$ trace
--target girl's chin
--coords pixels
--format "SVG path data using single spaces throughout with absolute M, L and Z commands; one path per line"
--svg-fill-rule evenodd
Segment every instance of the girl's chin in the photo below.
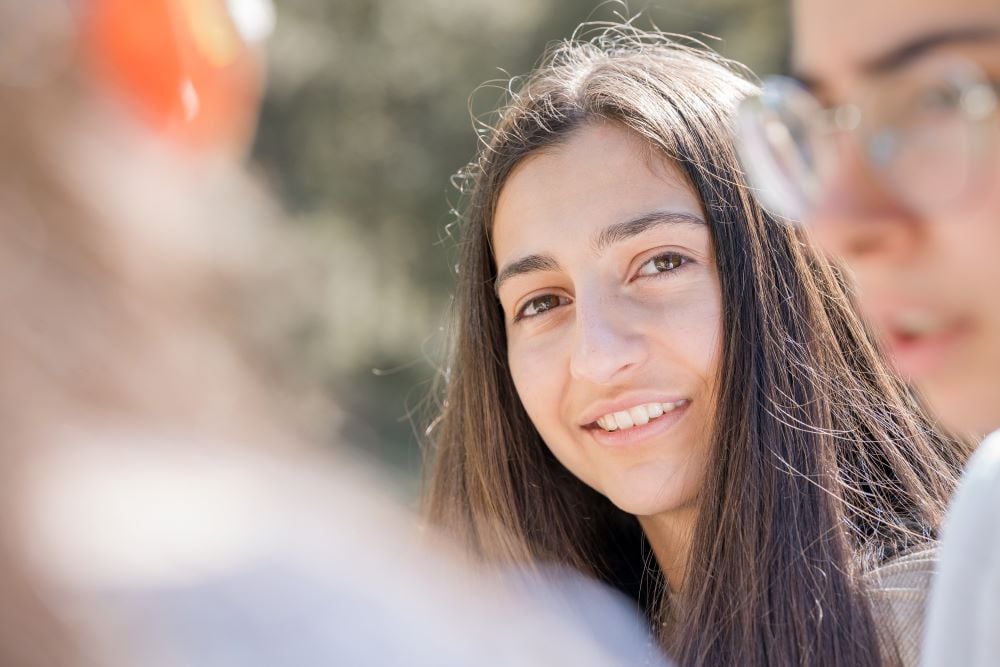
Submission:
M 689 509 L 695 505 L 705 474 L 706 459 L 698 453 L 693 452 L 679 460 L 675 457 L 667 456 L 626 464 L 619 460 L 605 465 L 599 469 L 590 469 L 591 477 L 576 475 L 582 481 L 603 496 L 621 511 L 640 517 L 647 517 L 672 513 Z
M 634 492 L 625 492 L 605 495 L 616 507 L 629 514 L 639 517 L 650 517 L 665 514 L 682 509 L 689 504 L 675 497 L 675 494 L 670 494 L 668 489 L 666 494 L 663 489 L 659 489 L 658 493 L 638 494 Z

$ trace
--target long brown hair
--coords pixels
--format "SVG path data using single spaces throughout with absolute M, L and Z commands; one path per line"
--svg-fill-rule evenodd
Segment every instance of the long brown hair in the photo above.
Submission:
M 967 449 L 939 435 L 905 386 L 889 373 L 854 310 L 842 274 L 814 253 L 791 226 L 765 213 L 746 184 L 733 147 L 732 119 L 737 102 L 757 88 L 739 68 L 702 48 L 680 44 L 662 34 L 613 25 L 554 47 L 534 74 L 511 86 L 510 98 L 484 133 L 478 157 L 462 174 L 467 185 L 450 357 L 433 434 L 425 503 L 430 520 L 458 536 L 483 560 L 502 563 L 562 562 L 631 592 L 643 605 L 667 649 L 684 664 L 742 664 L 879 665 L 894 659 L 893 646 L 882 648 L 861 575 L 895 555 L 932 541 Z M 722 289 L 724 335 L 712 450 L 682 592 L 668 598 L 661 573 L 650 562 L 638 522 L 572 476 L 550 453 L 520 403 L 507 365 L 504 318 L 493 290 L 496 273 L 490 237 L 497 197 L 513 168 L 534 152 L 562 141 L 583 125 L 594 121 L 618 123 L 679 167 L 703 203 L 710 223 Z

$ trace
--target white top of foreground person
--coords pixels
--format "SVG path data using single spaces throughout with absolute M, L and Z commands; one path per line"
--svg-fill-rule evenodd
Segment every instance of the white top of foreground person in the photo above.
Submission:
M 962 665 L 966 667 L 984 667 L 996 665 L 1000 654 L 1000 512 L 1000 434 L 995 433 L 984 442 L 971 460 L 963 483 L 955 496 L 943 534 L 943 543 L 939 550 L 942 565 L 932 592 L 924 648 L 923 664 L 928 666 Z
M 414 520 L 382 496 L 370 471 L 341 460 L 335 468 L 320 461 L 294 463 L 208 442 L 121 430 L 82 437 L 79 432 L 34 460 L 23 479 L 22 531 L 35 567 L 51 585 L 48 601 L 85 642 L 84 653 L 101 665 L 287 667 L 342 665 L 488 666 L 515 665 L 666 665 L 628 602 L 598 584 L 564 572 L 492 575 L 474 571 L 438 544 L 416 533 Z

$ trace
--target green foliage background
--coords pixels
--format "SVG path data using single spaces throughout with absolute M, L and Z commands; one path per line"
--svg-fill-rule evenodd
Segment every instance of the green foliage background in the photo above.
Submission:
M 470 113 L 486 113 L 499 101 L 504 78 L 529 71 L 549 42 L 569 37 L 580 22 L 638 15 L 637 25 L 698 37 L 726 56 L 740 60 L 760 74 L 780 70 L 787 49 L 785 3 L 778 0 L 674 0 L 595 4 L 573 0 L 284 0 L 278 4 L 278 25 L 269 50 L 269 82 L 254 154 L 257 165 L 283 201 L 297 233 L 325 268 L 308 290 L 321 317 L 295 334 L 294 350 L 344 410 L 338 440 L 354 444 L 386 465 L 409 492 L 415 490 L 421 458 L 416 425 L 425 421 L 420 409 L 441 360 L 442 330 L 453 278 L 454 242 L 445 234 L 457 196 L 448 178 L 474 155 L 475 139 Z

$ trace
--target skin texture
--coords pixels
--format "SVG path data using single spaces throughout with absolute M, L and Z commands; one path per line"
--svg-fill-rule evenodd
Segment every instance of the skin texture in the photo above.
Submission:
M 625 130 L 609 124 L 583 126 L 565 142 L 529 158 L 515 170 L 500 193 L 493 231 L 495 255 L 501 276 L 498 291 L 505 316 L 511 374 L 526 411 L 551 451 L 575 476 L 639 519 L 669 580 L 679 581 L 709 450 L 721 331 L 721 294 L 710 234 L 699 200 L 672 164 L 651 155 L 643 143 Z M 691 401 L 685 407 L 651 421 L 633 440 L 609 442 L 592 422 L 602 414 L 652 402 L 671 402 L 681 399 Z M 607 228 L 652 212 L 686 215 L 701 222 L 662 222 L 602 247 L 594 241 Z M 549 266 L 502 279 L 507 267 L 534 254 L 547 258 Z M 677 268 L 664 270 L 664 256 L 683 259 Z
M 1000 128 L 987 138 L 990 151 L 978 168 L 978 178 L 961 199 L 930 214 L 913 211 L 891 193 L 863 159 L 856 143 L 845 137 L 841 142 L 841 162 L 826 194 L 807 223 L 821 246 L 845 261 L 857 281 L 859 302 L 898 370 L 917 387 L 944 425 L 957 433 L 980 436 L 1000 426 L 1000 263 L 997 259 L 1000 230 Z M 849 0 L 834 3 L 823 0 L 793 1 L 793 69 L 827 105 L 856 101 L 914 70 L 957 54 L 974 61 L 993 80 L 1000 79 L 1000 5 L 993 0 L 957 0 L 945 3 L 937 0 Z M 929 47 L 906 50 L 932 36 L 952 35 Z M 925 333 L 915 335 L 907 323 L 920 322 Z

